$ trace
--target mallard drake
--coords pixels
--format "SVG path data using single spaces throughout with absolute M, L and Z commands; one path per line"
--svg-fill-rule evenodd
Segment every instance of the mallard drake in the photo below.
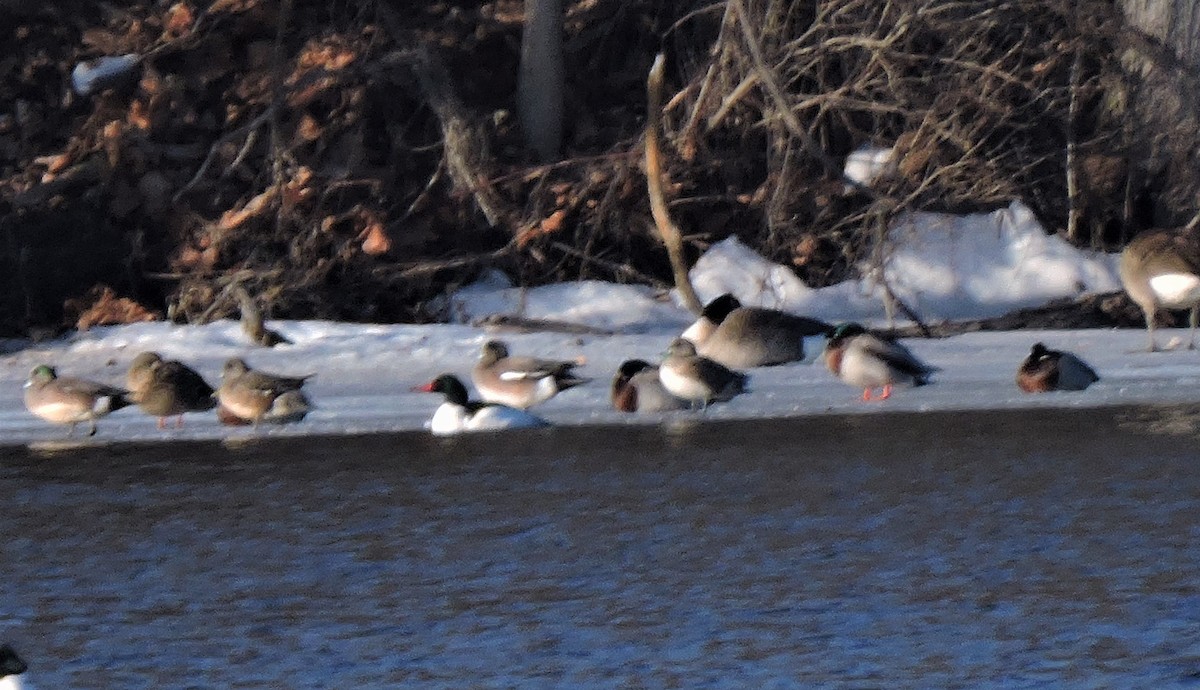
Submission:
M 198 372 L 176 360 L 164 360 L 156 352 L 143 352 L 134 359 L 127 373 L 127 384 L 130 390 L 129 396 L 145 413 L 158 417 L 158 427 L 163 429 L 167 417 L 176 416 L 176 427 L 182 426 L 183 414 L 187 412 L 206 411 L 214 408 L 217 404 L 213 389 Z
M 737 369 L 774 365 L 803 360 L 820 350 L 820 345 L 811 339 L 824 339 L 832 327 L 825 322 L 772 309 L 743 306 L 731 293 L 726 293 L 709 302 L 698 319 L 680 336 L 696 344 L 697 353 L 730 368 Z M 811 340 L 806 348 L 805 339 Z
M 263 421 L 276 422 L 298 421 L 303 415 L 296 416 L 294 408 L 303 408 L 306 413 L 310 405 L 300 389 L 312 374 L 296 377 L 278 375 L 252 369 L 241 358 L 230 358 L 224 365 L 221 384 L 217 391 L 217 397 L 223 409 L 232 415 L 256 424 Z M 277 415 L 272 412 L 279 398 L 291 392 L 295 393 L 283 401 L 289 410 L 285 414 Z
M 871 400 L 874 388 L 883 388 L 877 399 L 882 400 L 889 398 L 894 384 L 908 384 L 919 386 L 929 383 L 928 377 L 939 369 L 922 362 L 903 345 L 894 340 L 871 334 L 858 323 L 846 323 L 840 325 L 831 332 L 824 353 L 825 362 L 830 371 L 844 382 L 864 389 L 862 400 Z
M 579 361 L 542 359 L 522 356 L 511 356 L 506 345 L 502 341 L 490 340 L 483 345 L 479 359 L 471 373 L 471 379 L 484 401 L 500 403 L 518 408 L 525 409 L 549 399 L 561 391 L 586 383 L 591 380 L 576 375 L 572 370 L 579 365 Z
M 616 410 L 624 412 L 656 412 L 688 408 L 688 404 L 668 392 L 659 378 L 659 368 L 639 359 L 631 359 L 622 363 L 614 377 L 611 385 L 610 398 L 613 406 Z
M 1189 309 L 1190 328 L 1188 349 L 1195 349 L 1195 335 L 1200 312 L 1200 239 L 1191 228 L 1157 229 L 1141 233 L 1130 242 L 1121 253 L 1119 265 L 1120 279 L 1129 296 L 1143 310 L 1148 336 L 1148 349 L 1155 352 L 1158 348 L 1154 335 L 1154 319 L 1159 309 Z
M 436 435 L 453 435 L 458 433 L 516 428 L 532 428 L 548 426 L 548 422 L 521 409 L 498 403 L 470 401 L 465 385 L 453 374 L 443 374 L 425 384 L 415 387 L 413 391 L 442 393 L 445 401 L 438 407 L 429 423 L 430 432 Z
M 1030 393 L 1063 390 L 1073 391 L 1084 390 L 1099 379 L 1098 374 L 1088 365 L 1072 353 L 1049 349 L 1041 342 L 1034 344 L 1030 353 L 1019 366 L 1016 376 L 1016 383 L 1023 392 Z
M 683 338 L 676 338 L 669 346 L 665 357 L 659 367 L 659 378 L 667 392 L 687 402 L 694 408 L 697 404 L 705 409 L 709 403 L 729 401 L 737 395 L 747 391 L 748 376 L 730 369 L 706 357 L 698 355 L 693 342 Z
M 76 423 L 89 422 L 89 437 L 97 432 L 96 420 L 130 404 L 126 391 L 106 384 L 79 378 L 67 377 L 58 377 L 54 367 L 43 364 L 34 368 L 24 386 L 24 401 L 28 410 L 35 415 L 53 423 L 71 425 L 67 435 L 73 435 Z

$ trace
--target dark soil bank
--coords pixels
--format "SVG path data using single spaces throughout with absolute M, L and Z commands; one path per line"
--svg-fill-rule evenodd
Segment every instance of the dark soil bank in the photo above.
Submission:
M 248 0 L 36 3 L 0 1 L 0 337 L 154 318 L 201 322 L 234 314 L 243 288 L 269 316 L 372 321 L 442 320 L 429 299 L 487 266 L 500 267 L 522 285 L 587 277 L 667 285 L 672 276 L 650 213 L 642 164 L 646 71 L 660 49 L 667 57 L 663 153 L 670 214 L 685 233 L 685 260 L 732 233 L 817 287 L 844 279 L 872 256 L 887 221 L 908 209 L 980 210 L 1023 199 L 1047 227 L 1078 244 L 1114 249 L 1144 226 L 1184 224 L 1194 211 L 1197 168 L 1190 162 L 1193 118 L 1163 105 L 1161 73 L 1187 70 L 1127 25 L 1110 3 L 1088 1 L 1066 15 L 1062 3 L 1019 0 L 979 12 L 949 0 L 918 9 L 859 0 L 794 3 L 588 0 L 566 3 L 563 26 L 563 137 L 557 152 L 539 160 L 522 135 L 517 97 L 525 3 Z M 846 154 L 865 143 L 896 147 L 895 165 L 869 188 L 847 188 L 838 176 Z M 1068 313 L 1064 325 L 1128 323 L 1124 305 Z M 79 89 L 85 70 L 106 70 L 96 59 L 129 55 L 131 70 Z

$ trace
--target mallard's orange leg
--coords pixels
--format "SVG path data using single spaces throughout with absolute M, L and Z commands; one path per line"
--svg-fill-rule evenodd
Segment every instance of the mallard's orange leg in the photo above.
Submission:
M 879 400 L 885 400 L 889 398 L 891 394 L 892 390 L 892 384 L 885 384 L 882 393 L 878 399 Z

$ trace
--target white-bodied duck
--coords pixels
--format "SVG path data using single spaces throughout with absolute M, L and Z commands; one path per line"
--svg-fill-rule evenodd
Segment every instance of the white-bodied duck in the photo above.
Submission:
M 467 432 L 520 428 L 533 428 L 549 426 L 548 422 L 521 409 L 497 403 L 470 401 L 465 385 L 453 374 L 443 374 L 425 384 L 415 387 L 413 391 L 439 393 L 444 396 L 444 402 L 438 407 L 429 423 L 429 429 L 435 435 L 452 435 Z

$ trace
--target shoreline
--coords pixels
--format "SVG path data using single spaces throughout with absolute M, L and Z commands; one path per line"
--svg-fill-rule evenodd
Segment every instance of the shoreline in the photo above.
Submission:
M 1089 434 L 1117 432 L 1150 436 L 1192 436 L 1200 434 L 1200 402 L 1146 402 L 1069 406 L 1033 406 L 921 410 L 917 409 L 838 411 L 771 416 L 706 418 L 695 416 L 662 419 L 634 418 L 621 422 L 565 423 L 543 428 L 477 432 L 441 437 L 422 429 L 395 429 L 374 431 L 302 430 L 210 437 L 166 438 L 75 438 L 24 440 L 0 439 L 0 452 L 9 457 L 21 455 L 59 455 L 100 451 L 107 455 L 132 454 L 168 447 L 190 452 L 208 450 L 241 454 L 268 447 L 274 452 L 292 452 L 300 456 L 339 448 L 343 455 L 368 454 L 381 450 L 420 451 L 489 449 L 497 443 L 519 445 L 522 453 L 550 453 L 567 446 L 622 452 L 622 448 L 677 444 L 726 444 L 752 433 L 756 438 L 784 434 L 823 444 L 838 438 L 853 444 L 872 437 L 888 439 L 891 443 L 928 441 L 940 443 L 997 434 L 997 429 L 1019 429 L 1030 438 L 1091 440 Z M 619 431 L 622 445 L 609 443 Z

